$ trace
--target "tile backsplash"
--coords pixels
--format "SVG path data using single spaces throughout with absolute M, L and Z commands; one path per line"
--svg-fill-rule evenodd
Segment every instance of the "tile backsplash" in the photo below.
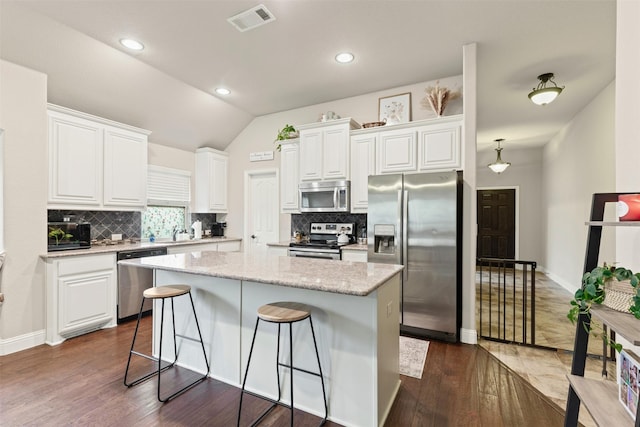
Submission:
M 296 231 L 300 231 L 308 235 L 311 222 L 340 223 L 356 223 L 356 237 L 360 237 L 363 229 L 366 228 L 367 222 L 367 215 L 365 214 L 337 213 L 304 213 L 300 214 L 291 214 L 291 236 Z
M 48 222 L 62 222 L 64 217 L 69 217 L 71 221 L 78 221 L 82 220 L 91 223 L 91 239 L 102 239 L 111 238 L 111 234 L 122 234 L 123 238 L 140 238 L 141 228 L 141 212 L 119 211 L 108 211 L 48 210 Z
M 121 211 L 90 211 L 68 210 L 48 210 L 48 222 L 61 222 L 66 217 L 70 217 L 70 221 L 78 221 L 82 220 L 91 223 L 91 239 L 95 239 L 99 240 L 104 239 L 111 238 L 111 234 L 122 234 L 125 239 L 132 238 L 141 239 L 141 212 Z M 190 220 L 188 227 L 196 220 L 202 221 L 202 230 L 210 230 L 212 225 L 216 220 L 216 214 L 207 214 L 195 213 L 190 215 Z

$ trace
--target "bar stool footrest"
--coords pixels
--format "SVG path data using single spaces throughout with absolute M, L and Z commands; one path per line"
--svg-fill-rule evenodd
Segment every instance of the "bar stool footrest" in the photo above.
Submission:
M 319 377 L 321 376 L 320 373 L 311 371 L 302 368 L 294 367 L 296 366 L 292 367 L 291 365 L 285 364 L 278 362 L 278 366 L 287 368 L 295 370 L 301 372 L 305 373 Z

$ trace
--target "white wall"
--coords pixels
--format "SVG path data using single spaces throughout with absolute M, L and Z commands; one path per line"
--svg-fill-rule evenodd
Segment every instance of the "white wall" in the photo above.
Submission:
M 585 221 L 589 220 L 592 194 L 598 192 L 611 192 L 615 190 L 614 143 L 614 106 L 615 84 L 611 83 L 569 123 L 544 147 L 543 158 L 542 182 L 543 234 L 546 238 L 544 244 L 545 255 L 543 263 L 550 277 L 571 291 L 575 291 L 580 285 L 580 279 L 583 273 L 587 233 Z M 604 230 L 600 255 L 601 262 L 610 262 L 617 261 L 614 248 L 615 240 L 614 234 L 609 230 Z M 562 102 L 560 97 L 556 102 Z
M 509 146 L 507 141 L 505 150 L 502 151 L 503 160 L 512 164 L 504 173 L 496 174 L 486 166 L 496 160 L 496 150 L 486 150 L 477 154 L 477 185 L 479 189 L 488 188 L 512 188 L 517 187 L 518 197 L 517 213 L 518 217 L 518 238 L 516 250 L 516 257 L 521 260 L 536 261 L 539 269 L 543 268 L 542 225 L 541 189 L 542 181 L 542 147 L 517 149 Z
M 617 82 L 616 90 L 615 155 L 615 192 L 640 192 L 640 180 L 637 172 L 640 159 L 640 78 L 640 55 L 638 49 L 638 40 L 640 40 L 640 2 L 618 0 L 617 6 L 616 78 Z M 617 245 L 616 249 L 617 261 L 635 271 L 640 271 L 640 230 L 624 228 L 617 231 Z
M 391 89 L 296 109 L 255 118 L 225 150 L 230 154 L 229 165 L 229 213 L 227 217 L 227 234 L 231 236 L 243 236 L 244 188 L 243 190 L 244 172 L 250 170 L 276 168 L 280 168 L 280 155 L 277 151 L 273 161 L 249 162 L 249 152 L 267 151 L 275 149 L 274 141 L 278 132 L 286 123 L 295 125 L 317 122 L 322 112 L 333 111 L 342 117 L 351 117 L 358 123 L 378 121 L 378 98 L 408 92 L 412 93 L 412 120 L 420 120 L 436 116 L 431 110 L 422 108 L 420 102 L 424 96 L 424 90 L 429 86 L 435 84 L 435 80 Z M 280 219 L 280 240 L 288 240 L 290 236 L 290 214 L 283 214 Z M 454 90 L 462 89 L 462 76 L 457 76 L 440 79 L 440 85 L 448 87 Z M 456 99 L 448 106 L 445 115 L 461 114 L 462 110 L 462 99 Z
M 46 116 L 47 98 L 47 77 L 43 74 L 0 60 L 0 128 L 4 128 L 4 205 L 5 227 L 4 234 L 7 257 L 0 278 L 0 289 L 5 295 L 5 301 L 0 307 L 0 355 L 18 350 L 44 342 L 45 315 L 44 264 L 38 255 L 46 253 L 47 195 L 47 120 Z
M 637 174 L 637 166 L 640 159 L 640 127 L 638 123 L 640 112 L 640 57 L 638 51 L 638 40 L 640 40 L 640 2 L 632 1 L 618 0 L 617 5 L 616 73 L 617 83 L 615 97 L 616 118 L 615 123 L 615 192 L 640 192 L 640 181 Z M 616 250 L 617 260 L 620 264 L 634 271 L 640 271 L 640 231 L 636 228 L 620 227 L 616 232 Z M 640 354 L 640 347 L 634 347 L 629 342 L 618 335 L 617 340 L 625 348 Z

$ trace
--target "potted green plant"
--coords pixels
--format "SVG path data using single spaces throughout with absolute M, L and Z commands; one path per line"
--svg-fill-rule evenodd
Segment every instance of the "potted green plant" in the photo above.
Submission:
M 631 313 L 638 319 L 640 319 L 640 289 L 638 285 L 640 282 L 640 273 L 634 273 L 630 270 L 624 267 L 609 266 L 605 263 L 603 267 L 597 267 L 583 275 L 581 288 L 576 291 L 572 300 L 570 301 L 571 307 L 567 315 L 568 319 L 574 324 L 578 319 L 580 314 L 589 314 L 593 304 L 603 304 L 608 292 L 613 296 L 615 292 L 621 292 L 613 287 L 615 282 L 624 282 L 630 285 L 629 291 L 625 291 L 627 298 L 623 297 L 623 301 L 622 306 L 612 307 L 617 310 Z M 612 342 L 608 343 L 618 351 L 622 349 L 622 345 Z M 593 333 L 597 336 L 601 336 L 606 341 L 608 341 L 607 337 L 601 333 Z M 593 332 L 590 323 L 588 327 L 585 323 L 588 332 Z
M 279 152 L 281 149 L 281 143 L 278 141 L 281 141 L 298 137 L 298 133 L 293 125 L 286 124 L 281 130 L 279 130 L 275 141 L 273 142 L 277 144 L 276 148 Z

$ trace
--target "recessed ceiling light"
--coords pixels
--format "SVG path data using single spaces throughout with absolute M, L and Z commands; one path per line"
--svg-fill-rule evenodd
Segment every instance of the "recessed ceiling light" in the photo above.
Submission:
M 220 87 L 215 89 L 215 92 L 220 95 L 228 95 L 231 93 L 229 89 L 224 88 Z
M 350 53 L 346 52 L 344 52 L 336 55 L 335 60 L 340 63 L 348 63 L 353 61 L 354 59 L 354 55 Z
M 121 44 L 129 49 L 133 50 L 137 50 L 139 51 L 144 49 L 144 45 L 140 42 L 136 40 L 132 39 L 125 38 L 120 40 Z

